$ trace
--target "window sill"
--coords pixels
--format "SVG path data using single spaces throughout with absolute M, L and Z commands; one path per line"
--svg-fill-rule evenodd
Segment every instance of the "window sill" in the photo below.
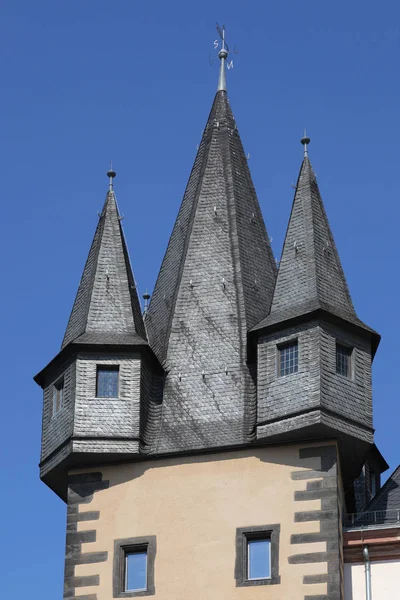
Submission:
M 241 587 L 250 586 L 256 586 L 269 585 L 280 584 L 280 576 L 268 578 L 261 579 L 243 580 L 242 582 L 238 582 L 237 585 Z

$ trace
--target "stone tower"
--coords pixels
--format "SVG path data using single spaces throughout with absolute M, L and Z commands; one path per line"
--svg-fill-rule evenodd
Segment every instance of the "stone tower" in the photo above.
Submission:
M 344 511 L 355 509 L 354 483 L 371 453 L 377 452 L 373 444 L 371 364 L 380 336 L 358 319 L 355 312 L 307 150 L 309 138 L 302 138 L 305 150 L 278 272 L 226 89 L 225 66 L 227 51 L 224 42 L 219 53 L 221 64 L 218 88 L 148 309 L 143 320 L 113 187 L 114 171 L 109 170 L 109 187 L 59 354 L 34 378 L 44 391 L 41 467 L 41 479 L 67 503 L 67 522 L 64 599 L 97 600 L 153 595 L 161 600 L 256 599 L 265 597 L 265 585 L 271 599 L 312 600 L 340 600 L 343 596 L 341 524 Z

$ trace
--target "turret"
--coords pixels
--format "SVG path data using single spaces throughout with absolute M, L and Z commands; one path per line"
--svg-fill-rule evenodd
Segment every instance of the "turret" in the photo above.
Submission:
M 109 187 L 63 340 L 60 352 L 34 379 L 44 389 L 41 462 L 41 478 L 63 498 L 66 492 L 66 472 L 68 468 L 118 460 L 146 451 L 145 434 L 147 417 L 151 407 L 150 393 L 154 373 L 163 374 L 149 347 L 134 278 L 130 263 L 113 186 L 115 171 L 108 171 Z
M 258 396 L 257 439 L 264 442 L 335 437 L 341 438 L 344 457 L 352 459 L 344 462 L 350 479 L 359 473 L 366 452 L 373 440 L 371 366 L 380 336 L 359 319 L 355 311 L 314 173 L 308 155 L 309 137 L 303 136 L 304 157 L 301 167 L 280 263 L 270 313 L 253 330 L 258 342 Z

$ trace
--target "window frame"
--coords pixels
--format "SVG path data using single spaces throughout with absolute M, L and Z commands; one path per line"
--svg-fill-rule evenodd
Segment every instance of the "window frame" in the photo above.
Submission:
M 115 399 L 119 399 L 120 395 L 120 364 L 96 364 L 95 398 L 100 399 L 108 399 L 110 400 Z M 116 372 L 117 374 L 117 396 L 107 396 L 99 395 L 99 371 L 103 371 Z
M 144 537 L 139 537 L 114 540 L 114 547 L 113 578 L 113 598 L 128 598 L 155 595 L 155 590 L 154 573 L 156 549 L 156 536 L 148 536 Z M 126 590 L 126 577 L 127 573 L 126 566 L 126 558 L 128 554 L 146 551 L 147 556 L 146 573 L 146 589 L 136 590 Z
M 237 528 L 236 533 L 236 553 L 235 576 L 237 587 L 268 585 L 280 584 L 279 565 L 279 546 L 280 524 L 274 524 L 272 525 L 267 525 Z M 248 542 L 257 540 L 270 540 L 270 576 L 265 578 L 249 579 L 248 552 Z
M 60 413 L 63 407 L 64 401 L 64 375 L 57 380 L 53 384 L 52 408 L 52 416 L 54 417 Z M 60 394 L 59 408 L 56 411 L 57 397 L 58 394 Z
M 336 374 L 348 380 L 354 380 L 354 347 L 348 345 L 336 339 L 335 350 L 335 370 Z M 348 357 L 348 374 L 346 375 L 338 370 L 338 348 L 341 348 L 347 352 L 346 356 Z
M 285 377 L 292 375 L 294 375 L 299 372 L 299 343 L 298 338 L 293 338 L 287 341 L 277 344 L 277 374 L 278 378 Z M 287 373 L 281 373 L 282 357 L 282 351 L 291 346 L 297 346 L 297 357 L 296 368 L 293 372 Z

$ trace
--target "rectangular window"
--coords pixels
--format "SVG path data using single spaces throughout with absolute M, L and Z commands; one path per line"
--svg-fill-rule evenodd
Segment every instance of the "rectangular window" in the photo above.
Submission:
M 269 538 L 263 539 L 247 539 L 247 579 L 250 580 L 265 579 L 271 577 L 271 557 L 270 552 L 271 546 L 271 542 Z
M 280 583 L 279 568 L 279 546 L 280 524 L 238 528 L 236 534 L 236 557 L 235 572 L 236 586 L 240 587 L 245 586 L 271 585 Z
M 292 374 L 298 372 L 298 344 L 297 340 L 291 342 L 284 345 L 278 347 L 279 353 L 279 367 L 278 371 L 280 377 L 281 376 Z
M 154 572 L 155 567 L 156 545 L 156 540 L 155 536 L 148 536 L 146 537 L 140 537 L 115 540 L 114 545 L 113 578 L 113 598 L 129 598 L 155 595 Z
M 54 384 L 53 389 L 53 415 L 57 414 L 61 410 L 63 403 L 63 398 L 64 382 L 63 378 L 62 378 Z
M 143 549 L 135 552 L 126 552 L 125 557 L 125 592 L 145 591 L 147 587 L 147 549 Z
M 336 372 L 344 377 L 351 378 L 351 360 L 353 349 L 342 345 L 338 343 L 336 345 Z
M 96 397 L 101 398 L 118 398 L 119 390 L 119 365 L 113 365 L 111 366 L 107 365 L 98 365 L 97 368 L 96 391 Z

